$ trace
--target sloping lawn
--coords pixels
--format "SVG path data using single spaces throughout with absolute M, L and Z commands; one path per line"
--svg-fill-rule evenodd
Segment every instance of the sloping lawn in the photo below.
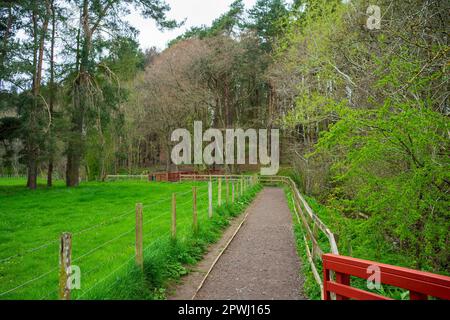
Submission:
M 72 248 L 72 264 L 81 267 L 81 290 L 74 290 L 73 297 L 87 298 L 92 287 L 106 276 L 128 261 L 133 260 L 135 233 L 135 204 L 141 202 L 144 206 L 144 248 L 151 246 L 170 235 L 171 215 L 171 194 L 177 192 L 177 216 L 178 234 L 180 238 L 192 234 L 192 187 L 195 183 L 160 183 L 143 181 L 101 182 L 84 183 L 77 188 L 67 189 L 62 182 L 57 182 L 55 187 L 50 189 L 40 186 L 38 190 L 30 191 L 26 189 L 24 179 L 0 179 L 0 299 L 56 299 L 58 290 L 59 258 L 59 237 L 62 232 L 69 232 L 73 233 Z M 203 182 L 196 182 L 198 189 L 198 213 L 200 226 L 210 223 L 207 217 L 207 184 Z M 214 205 L 217 200 L 217 187 L 215 183 L 214 188 Z

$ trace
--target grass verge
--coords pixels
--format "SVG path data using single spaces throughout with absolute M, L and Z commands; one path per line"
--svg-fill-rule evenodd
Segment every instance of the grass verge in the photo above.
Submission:
M 216 242 L 220 239 L 223 230 L 229 225 L 229 221 L 244 211 L 261 189 L 260 184 L 250 189 L 242 196 L 237 199 L 234 204 L 214 208 L 214 214 L 210 224 L 200 224 L 198 234 L 190 233 L 173 240 L 168 236 L 160 238 L 144 250 L 144 268 L 143 272 L 134 265 L 133 261 L 128 262 L 122 269 L 112 274 L 106 279 L 102 279 L 96 287 L 88 292 L 82 299 L 145 300 L 165 299 L 168 285 L 178 280 L 189 272 L 189 267 L 194 265 L 201 260 L 209 245 Z
M 204 233 L 211 234 L 210 224 L 226 223 L 218 217 L 208 220 L 208 187 L 206 182 L 194 182 L 172 183 L 138 181 L 86 182 L 75 188 L 66 188 L 63 181 L 55 181 L 55 186 L 51 188 L 45 187 L 45 181 L 41 180 L 37 191 L 26 190 L 24 179 L 8 178 L 0 178 L 0 299 L 58 299 L 59 265 L 59 237 L 62 232 L 72 232 L 72 263 L 81 269 L 81 288 L 72 292 L 72 299 L 84 299 L 99 295 L 93 295 L 100 283 L 120 282 L 122 273 L 132 264 L 135 250 L 135 203 L 143 203 L 143 239 L 146 256 L 152 256 L 162 250 L 170 255 L 180 252 L 186 257 L 186 261 L 192 261 L 198 249 L 194 248 L 188 252 L 182 248 L 200 246 L 206 237 Z M 171 227 L 171 201 L 172 193 L 177 193 L 177 233 L 179 241 L 171 247 L 171 251 L 164 250 Z M 192 186 L 197 186 L 197 208 L 200 231 L 196 239 L 190 239 L 192 232 Z M 168 273 L 181 273 L 186 271 L 169 262 Z M 218 187 L 216 182 L 213 182 L 213 203 L 216 204 Z M 237 210 L 237 208 L 214 208 L 219 213 L 224 210 Z M 222 185 L 222 199 L 225 199 L 225 184 L 223 180 Z M 237 200 L 236 207 L 248 195 Z
M 380 245 L 374 245 L 361 240 L 357 235 L 361 233 L 361 230 L 366 230 L 365 221 L 358 219 L 350 219 L 342 217 L 336 212 L 320 204 L 314 199 L 310 197 L 304 197 L 315 214 L 336 234 L 340 235 L 338 243 L 338 247 L 340 254 L 390 264 L 408 267 L 405 257 L 390 250 L 382 249 Z M 289 207 L 293 216 L 295 237 L 296 237 L 297 252 L 302 262 L 302 276 L 305 278 L 303 292 L 310 300 L 321 300 L 321 295 L 320 288 L 314 278 L 306 252 L 306 245 L 303 237 L 306 233 L 303 226 L 297 221 L 294 210 L 294 205 L 292 199 L 290 189 L 284 188 Z M 363 290 L 389 297 L 394 299 L 405 300 L 409 300 L 409 291 L 395 287 L 382 284 L 380 289 L 368 290 L 366 280 L 354 277 L 351 277 L 351 283 L 353 287 Z M 329 252 L 329 240 L 324 236 L 319 236 L 317 240 L 320 246 L 325 252 Z M 314 262 L 318 272 L 322 277 L 322 262 L 317 259 Z M 375 229 L 370 232 L 376 232 Z

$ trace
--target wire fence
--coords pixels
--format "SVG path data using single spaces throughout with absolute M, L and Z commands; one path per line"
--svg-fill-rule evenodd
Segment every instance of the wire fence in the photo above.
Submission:
M 79 265 L 81 272 L 82 285 L 80 291 L 74 290 L 74 298 L 79 299 L 87 297 L 92 291 L 128 265 L 136 258 L 138 221 L 136 220 L 138 207 L 121 212 L 114 216 L 72 233 L 71 266 Z M 61 290 L 61 265 L 61 239 L 51 239 L 19 253 L 0 259 L 0 275 L 3 279 L 0 285 L 0 299 L 55 299 L 59 297 Z M 177 236 L 186 236 L 192 233 L 194 224 L 193 215 L 200 218 L 200 223 L 207 223 L 210 206 L 216 208 L 232 200 L 230 192 L 238 192 L 235 188 L 219 186 L 217 179 L 208 181 L 195 181 L 187 184 L 196 188 L 195 196 L 193 190 L 176 193 L 176 225 L 178 225 Z M 168 195 L 164 197 L 142 205 L 143 224 L 139 227 L 143 230 L 142 242 L 144 254 L 154 245 L 162 239 L 173 236 L 172 196 Z M 19 273 L 15 270 L 18 266 L 26 272 Z
M 73 235 L 76 236 L 80 235 L 98 228 L 103 227 L 114 221 L 117 221 L 125 217 L 130 217 L 135 211 L 134 207 L 133 209 L 123 212 L 118 215 L 94 225 L 78 231 L 74 232 Z M 53 244 L 59 244 L 61 238 L 57 238 L 41 244 L 29 249 L 26 249 L 25 251 L 0 259 L 0 263 L 6 262 L 6 261 L 32 253 L 48 247 Z M 149 209 L 157 206 L 163 204 L 161 203 L 169 202 L 172 200 L 170 198 L 166 199 L 162 199 L 142 207 L 145 209 Z M 181 193 L 180 196 L 182 196 L 192 193 L 192 190 Z M 187 202 L 191 201 L 190 198 Z

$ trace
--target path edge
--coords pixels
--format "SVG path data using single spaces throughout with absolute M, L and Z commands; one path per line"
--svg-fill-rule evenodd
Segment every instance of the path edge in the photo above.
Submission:
M 250 210 L 256 198 L 252 201 L 252 204 L 246 209 L 244 218 L 243 219 L 236 229 L 232 236 L 230 237 L 225 246 L 219 253 L 218 255 L 203 278 L 201 282 L 191 299 L 192 300 L 194 300 L 198 293 L 200 291 L 209 275 L 223 254 L 227 249 L 241 228 L 242 226 L 246 221 L 249 214 L 250 214 Z

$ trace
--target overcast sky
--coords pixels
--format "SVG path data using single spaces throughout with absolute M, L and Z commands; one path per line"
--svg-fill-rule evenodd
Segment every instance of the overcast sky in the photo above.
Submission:
M 229 6 L 235 0 L 165 0 L 171 6 L 171 10 L 168 16 L 171 19 L 175 19 L 179 21 L 187 20 L 183 27 L 170 31 L 166 31 L 162 32 L 158 30 L 155 23 L 151 20 L 142 18 L 139 14 L 135 13 L 130 14 L 127 19 L 133 27 L 137 28 L 140 32 L 138 39 L 142 48 L 144 49 L 155 46 L 163 50 L 169 41 L 175 38 L 183 33 L 192 26 L 211 25 L 212 21 L 228 10 Z M 251 8 L 256 2 L 256 0 L 244 0 L 247 9 Z

